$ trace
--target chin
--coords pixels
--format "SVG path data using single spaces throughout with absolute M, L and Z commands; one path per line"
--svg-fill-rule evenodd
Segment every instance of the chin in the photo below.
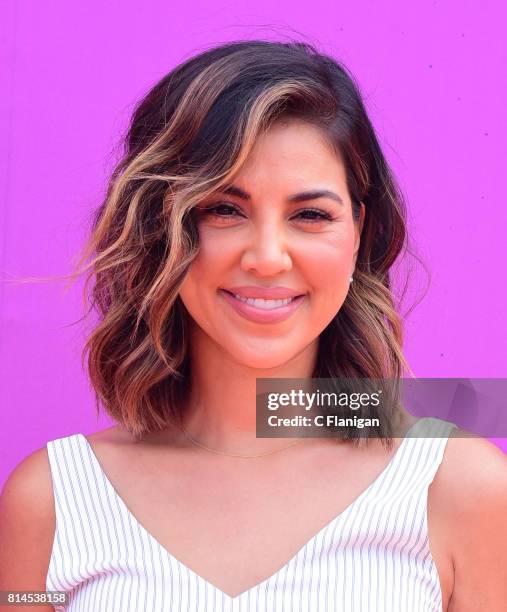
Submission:
M 245 352 L 233 355 L 234 360 L 243 366 L 254 369 L 265 370 L 280 368 L 292 360 L 297 354 L 282 352 L 278 353 L 275 351 L 268 351 L 264 350 Z

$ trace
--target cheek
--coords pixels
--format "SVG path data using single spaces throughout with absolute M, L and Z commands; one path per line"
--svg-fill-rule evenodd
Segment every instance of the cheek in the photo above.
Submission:
M 352 270 L 353 254 L 353 240 L 347 235 L 343 236 L 337 233 L 335 234 L 319 235 L 319 240 L 313 241 L 308 241 L 307 244 L 301 244 L 298 254 L 298 264 L 310 275 L 315 279 L 315 284 L 320 287 L 324 285 L 331 285 L 336 282 L 340 284 L 344 278 L 348 281 Z
M 204 286 L 212 282 L 214 277 L 222 270 L 232 255 L 232 249 L 231 240 L 227 240 L 221 237 L 212 231 L 200 231 L 199 246 L 199 251 L 188 270 L 183 284 L 181 289 L 187 291 L 189 287 L 193 287 L 197 290 L 201 285 Z
M 323 317 L 334 316 L 343 303 L 350 287 L 350 280 L 353 264 L 353 241 L 346 237 L 328 235 L 323 237 L 318 243 L 314 242 L 299 250 L 298 267 L 303 271 L 305 278 L 310 279 L 310 288 L 313 298 L 322 310 Z
M 220 271 L 226 268 L 231 262 L 237 260 L 238 251 L 241 247 L 242 243 L 241 237 L 236 235 L 225 235 L 228 233 L 212 228 L 205 228 L 200 230 L 199 245 L 199 252 L 192 264 L 192 271 L 195 276 L 199 275 L 204 280 L 211 280 Z
M 188 270 L 180 287 L 179 294 L 182 301 L 194 320 L 203 324 L 213 314 L 216 304 L 214 291 L 221 283 L 226 275 L 227 268 L 234 257 L 234 241 L 225 239 L 212 230 L 200 232 L 199 251 Z

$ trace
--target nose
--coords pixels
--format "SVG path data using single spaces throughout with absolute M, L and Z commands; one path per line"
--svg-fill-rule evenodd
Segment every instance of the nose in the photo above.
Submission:
M 245 250 L 242 256 L 241 264 L 244 271 L 257 273 L 260 276 L 274 276 L 280 273 L 291 270 L 292 266 L 292 260 L 290 256 L 287 241 L 285 234 L 277 223 L 269 223 L 257 228 L 252 235 L 251 242 Z

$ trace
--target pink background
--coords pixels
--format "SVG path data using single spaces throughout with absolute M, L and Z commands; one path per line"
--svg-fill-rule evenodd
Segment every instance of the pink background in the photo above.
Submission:
M 429 291 L 406 321 L 406 354 L 418 377 L 506 377 L 507 330 L 505 323 L 505 178 L 507 139 L 505 106 L 507 53 L 504 39 L 505 10 L 499 2 L 355 2 L 224 1 L 180 3 L 89 0 L 85 2 L 18 0 L 2 3 L 0 127 L 2 197 L 0 244 L 0 486 L 18 461 L 50 440 L 77 432 L 87 433 L 110 426 L 107 418 L 96 419 L 92 392 L 79 360 L 85 332 L 82 324 L 70 325 L 82 316 L 81 282 L 64 294 L 62 282 L 16 285 L 6 281 L 19 277 L 67 274 L 83 239 L 90 212 L 98 204 L 115 157 L 114 147 L 135 103 L 149 87 L 181 61 L 211 45 L 235 39 L 296 37 L 312 42 L 344 62 L 357 79 L 386 154 L 408 199 L 411 234 L 432 275 Z M 426 277 L 419 272 L 415 278 L 416 295 L 423 291 Z M 495 441 L 507 451 L 507 440 Z

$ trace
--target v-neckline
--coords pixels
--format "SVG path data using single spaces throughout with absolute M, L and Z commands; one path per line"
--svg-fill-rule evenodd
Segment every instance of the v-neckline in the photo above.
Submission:
M 235 595 L 230 595 L 200 575 L 182 562 L 160 543 L 156 537 L 143 526 L 130 510 L 105 473 L 91 445 L 84 434 L 80 433 L 76 434 L 84 443 L 94 467 L 101 475 L 106 486 L 125 514 L 134 523 L 150 542 L 177 565 L 231 602 L 236 601 L 275 579 L 292 564 L 320 537 L 322 533 L 334 527 L 362 501 L 379 481 L 384 479 L 393 468 L 396 460 L 402 453 L 415 428 L 430 417 L 424 417 L 415 422 L 407 431 L 400 444 L 387 464 L 373 481 L 342 511 L 325 524 L 317 533 L 308 539 L 288 561 L 272 574 L 258 583 Z

